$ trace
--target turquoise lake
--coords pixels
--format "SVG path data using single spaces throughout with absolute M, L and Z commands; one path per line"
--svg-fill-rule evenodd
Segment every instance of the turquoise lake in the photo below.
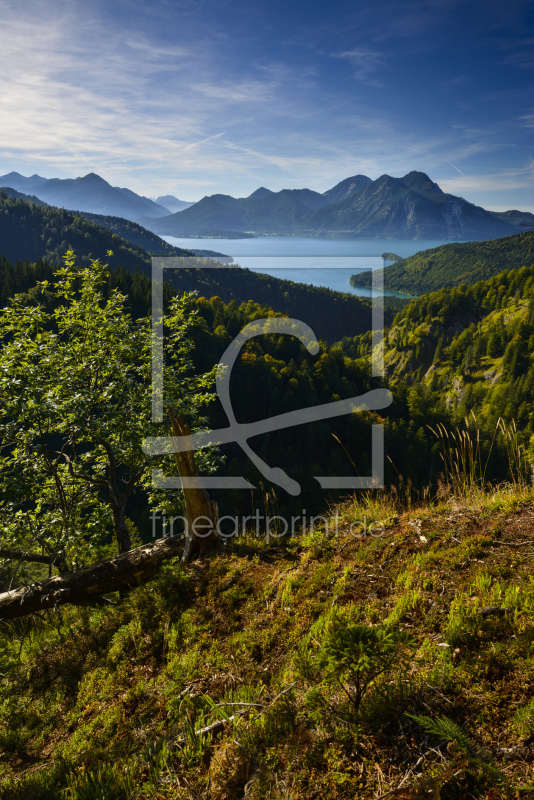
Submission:
M 437 247 L 450 242 L 442 240 L 397 240 L 329 239 L 269 236 L 247 239 L 199 239 L 162 236 L 164 240 L 176 246 L 191 249 L 208 249 L 231 256 L 236 264 L 254 271 L 301 283 L 324 287 L 361 296 L 371 296 L 371 288 L 354 288 L 349 283 L 350 276 L 360 271 L 381 268 L 384 264 L 381 253 L 390 252 L 405 257 L 420 251 Z M 384 294 L 398 295 L 392 291 Z

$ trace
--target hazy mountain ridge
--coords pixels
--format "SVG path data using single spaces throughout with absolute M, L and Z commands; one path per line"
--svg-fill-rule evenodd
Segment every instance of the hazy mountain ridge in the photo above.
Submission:
M 534 214 L 517 210 L 507 210 L 509 211 L 499 212 L 491 211 L 492 215 L 499 219 L 504 220 L 519 227 L 530 228 L 534 228 Z
M 145 248 L 118 235 L 111 230 L 66 209 L 29 203 L 22 199 L 12 199 L 0 193 L 0 253 L 13 263 L 20 261 L 34 261 L 42 257 L 54 263 L 62 263 L 62 258 L 68 249 L 73 249 L 79 258 L 97 258 L 113 267 L 122 266 L 131 271 L 137 267 L 148 275 L 150 271 L 150 255 Z M 176 256 L 193 255 L 191 251 L 173 247 L 161 242 L 165 254 Z M 107 251 L 112 251 L 113 255 L 109 256 Z M 128 221 L 119 220 L 123 225 Z
M 155 198 L 155 202 L 160 205 L 167 209 L 172 213 L 178 212 L 195 204 L 192 202 L 181 200 L 177 198 L 173 195 L 166 195 Z
M 223 194 L 208 196 L 184 211 L 162 219 L 141 221 L 152 230 L 163 235 L 185 236 L 207 229 L 242 231 L 259 235 L 263 234 L 359 238 L 445 239 L 486 239 L 511 234 L 519 230 L 514 220 L 497 216 L 461 198 L 446 193 L 423 172 L 413 171 L 401 178 L 384 175 L 374 181 L 362 174 L 346 179 L 321 195 L 310 190 L 284 190 L 274 193 L 262 186 L 246 198 L 237 199 Z
M 123 218 L 106 215 L 93 214 L 89 212 L 76 212 L 76 215 L 108 230 L 130 243 L 142 248 L 147 252 L 147 256 L 152 255 L 166 256 L 170 257 L 183 256 L 185 251 L 168 243 L 149 230 L 134 222 Z M 9 198 L 22 200 L 28 203 L 33 203 L 38 206 L 46 206 L 50 208 L 57 208 L 48 204 L 34 196 L 28 195 L 8 187 L 0 187 L 0 195 L 4 194 Z M 231 264 L 232 258 L 212 250 L 200 249 L 194 249 L 189 251 L 198 257 L 215 258 Z
M 38 197 L 24 193 L 10 187 L 6 187 L 0 186 L 0 194 L 4 194 L 8 197 L 12 199 L 20 199 L 26 202 L 41 206 L 48 205 L 43 201 L 38 198 Z
M 370 183 L 360 191 L 351 196 L 301 218 L 296 232 L 302 235 L 344 235 L 348 237 L 422 239 L 488 239 L 513 233 L 517 228 L 507 221 L 498 219 L 482 208 L 472 204 L 462 198 L 443 193 L 440 188 L 423 173 L 412 172 L 401 178 L 393 178 L 387 174 Z
M 192 230 L 199 231 L 204 228 L 259 233 L 291 232 L 292 227 L 297 219 L 328 204 L 328 200 L 321 194 L 308 189 L 282 190 L 278 192 L 271 192 L 262 187 L 247 198 L 235 198 L 229 195 L 218 194 L 203 198 L 192 206 L 169 217 L 156 220 L 141 220 L 145 225 L 158 234 L 171 235 L 185 235 Z
M 113 187 L 94 172 L 77 179 L 46 179 L 36 175 L 25 177 L 13 172 L 0 178 L 0 182 L 18 191 L 32 194 L 49 204 L 90 213 L 124 218 L 139 223 L 158 235 L 238 238 L 243 235 L 281 235 L 344 238 L 381 238 L 475 240 L 505 236 L 534 225 L 534 215 L 521 211 L 490 212 L 463 199 L 446 193 L 423 172 L 413 171 L 400 178 L 383 175 L 374 181 L 362 174 L 346 178 L 322 194 L 309 189 L 286 189 L 274 192 L 262 186 L 243 199 L 220 193 L 205 197 L 195 203 L 188 203 L 170 195 L 159 197 L 157 201 L 167 201 L 173 209 L 124 188 Z
M 135 221 L 142 217 L 152 217 L 167 216 L 170 210 L 145 197 L 141 196 L 126 188 L 113 187 L 94 172 L 75 179 L 47 179 L 37 175 L 27 178 L 16 172 L 12 172 L 0 178 L 0 183 L 27 194 L 32 194 L 50 205 L 65 208 L 74 211 L 81 211 L 121 217 Z

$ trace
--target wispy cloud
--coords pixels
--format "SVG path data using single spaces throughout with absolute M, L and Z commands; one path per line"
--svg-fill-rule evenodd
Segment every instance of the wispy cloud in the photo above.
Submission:
M 259 103 L 272 102 L 275 98 L 275 84 L 270 82 L 254 81 L 251 80 L 247 81 L 241 81 L 232 83 L 228 82 L 220 84 L 216 83 L 196 83 L 192 85 L 192 89 L 199 95 L 203 95 L 209 98 L 213 98 L 231 103 Z
M 422 0 L 407 0 L 400 11 L 394 0 L 364 0 L 356 5 L 334 0 L 330 8 L 310 8 L 306 16 L 290 9 L 272 20 L 269 0 L 264 0 L 245 14 L 238 4 L 219 5 L 215 0 L 156 0 L 151 9 L 132 0 L 69 0 L 0 0 L 0 97 L 0 166 L 67 178 L 94 170 L 115 185 L 127 185 L 144 194 L 174 193 L 187 199 L 221 191 L 245 195 L 262 183 L 274 189 L 308 186 L 323 191 L 350 174 L 363 173 L 375 178 L 384 173 L 401 175 L 417 167 L 465 193 L 495 181 L 495 187 L 523 182 L 520 172 L 534 120 L 524 87 L 488 79 L 480 93 L 481 66 L 474 69 L 469 58 L 441 67 L 445 49 L 436 55 L 432 74 L 434 38 L 441 19 L 453 23 L 462 5 L 455 0 L 431 4 Z M 520 47 L 506 46 L 499 51 L 513 75 L 526 80 L 526 70 L 517 71 L 514 60 L 529 53 L 524 36 Z M 501 173 L 495 169 L 496 159 L 514 150 L 516 176 L 505 158 Z M 410 81 L 397 74 L 410 58 Z M 447 161 L 459 175 L 451 180 Z
M 459 194 L 470 192 L 504 191 L 531 188 L 534 175 L 534 166 L 531 162 L 522 169 L 512 170 L 500 170 L 485 174 L 464 175 L 439 181 L 441 188 L 452 194 Z
M 449 161 L 445 162 L 448 163 L 453 169 L 457 171 L 460 175 L 465 176 L 465 173 L 453 164 L 453 163 Z
M 351 65 L 353 69 L 353 77 L 357 80 L 361 81 L 373 87 L 382 87 L 384 84 L 378 78 L 374 77 L 377 71 L 383 68 L 385 64 L 384 58 L 380 53 L 365 47 L 359 47 L 339 53 L 332 53 L 334 57 L 347 60 Z

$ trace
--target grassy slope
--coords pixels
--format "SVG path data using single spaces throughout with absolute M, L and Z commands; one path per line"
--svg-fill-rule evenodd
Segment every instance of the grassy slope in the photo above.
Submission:
M 358 538 L 350 526 L 365 515 L 368 522 L 390 516 L 396 510 L 370 502 L 341 508 L 339 538 L 321 535 L 270 545 L 253 538 L 187 567 L 169 563 L 160 578 L 107 610 L 74 610 L 6 627 L 0 650 L 0 798 L 8 800 L 154 797 L 229 800 L 241 798 L 375 798 L 403 783 L 406 798 L 437 796 L 448 798 L 507 797 L 503 777 L 479 761 L 473 765 L 457 746 L 434 748 L 441 739 L 427 734 L 406 713 L 448 717 L 460 724 L 477 746 L 514 745 L 534 733 L 532 686 L 534 675 L 534 587 L 531 576 L 534 495 L 512 491 L 491 495 L 475 495 L 392 517 L 382 535 Z M 386 620 L 412 634 L 417 650 L 405 669 L 394 669 L 370 689 L 358 715 L 351 714 L 343 690 L 313 663 L 334 608 L 373 627 Z M 532 797 L 533 777 L 529 762 L 496 760 L 511 788 L 532 787 L 523 796 Z M 222 725 L 213 735 L 195 736 L 193 731 L 235 714 L 234 723 Z M 505 607 L 502 616 L 480 616 L 481 607 Z
M 470 284 L 490 278 L 505 269 L 518 268 L 532 265 L 534 261 L 534 232 L 527 232 L 483 242 L 454 243 L 423 251 L 383 269 L 385 289 L 417 295 L 437 290 L 446 286 L 455 286 L 463 283 Z M 365 272 L 354 276 L 350 281 L 355 286 L 371 286 L 371 272 Z

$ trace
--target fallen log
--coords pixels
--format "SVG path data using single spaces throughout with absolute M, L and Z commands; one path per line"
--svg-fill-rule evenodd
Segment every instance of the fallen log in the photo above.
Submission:
M 180 555 L 184 545 L 183 537 L 166 537 L 150 544 L 139 547 L 105 561 L 100 562 L 29 585 L 0 594 L 0 620 L 9 620 L 66 604 L 70 604 L 83 606 L 97 604 L 104 594 L 134 588 L 154 578 L 163 561 Z
M 97 604 L 104 594 L 119 591 L 123 597 L 128 590 L 147 582 L 155 576 L 162 561 L 182 554 L 182 561 L 187 561 L 193 554 L 198 555 L 220 539 L 217 533 L 218 511 L 217 504 L 212 501 L 204 488 L 184 486 L 183 491 L 189 532 L 183 537 L 167 537 L 150 544 L 122 553 L 114 558 L 32 584 L 0 594 L 0 620 L 9 620 L 65 604 L 88 605 Z M 199 478 L 193 452 L 174 453 L 180 476 L 184 478 Z M 177 436 L 191 436 L 191 431 L 180 415 L 168 408 L 173 434 Z M 191 534 L 194 521 L 201 518 L 207 520 L 208 534 L 198 538 Z M 26 559 L 48 564 L 51 559 L 38 556 Z

